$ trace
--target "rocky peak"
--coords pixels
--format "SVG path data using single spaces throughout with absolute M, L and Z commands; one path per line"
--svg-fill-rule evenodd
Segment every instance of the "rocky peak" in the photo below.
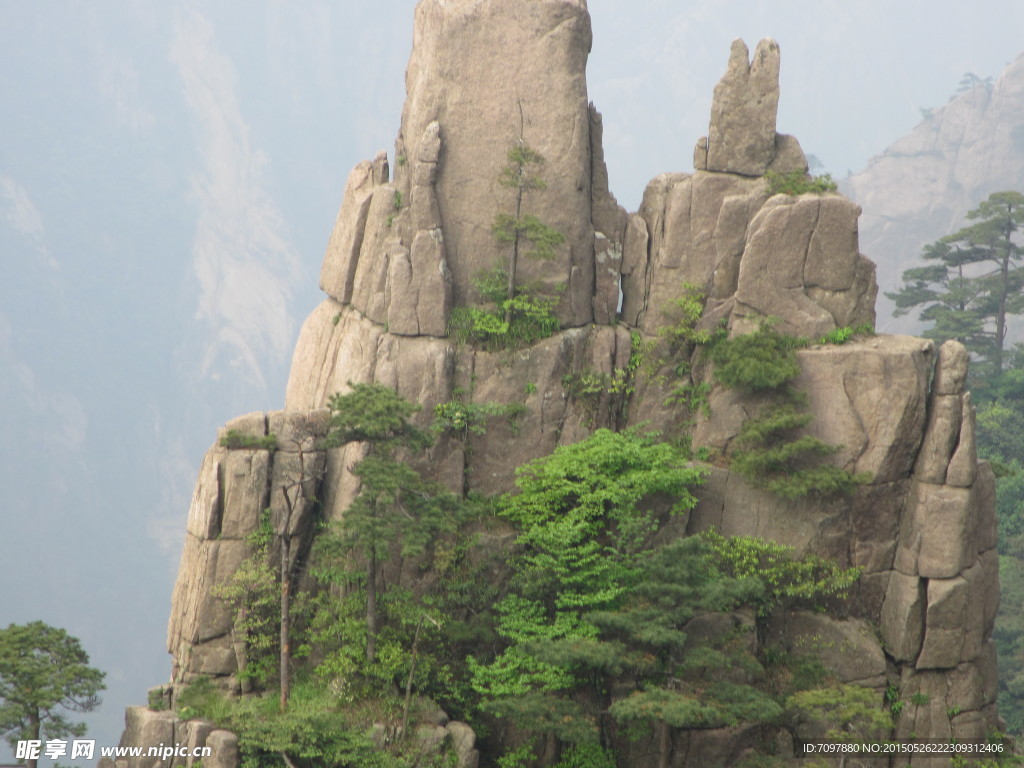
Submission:
M 585 67 L 591 44 L 590 20 L 584 1 L 542 0 L 530 4 L 428 0 L 417 5 L 413 49 L 406 75 L 407 97 L 395 150 L 395 178 L 368 191 L 364 176 L 350 181 L 355 217 L 374 207 L 378 226 L 339 244 L 349 249 L 341 272 L 355 272 L 355 296 L 331 294 L 344 303 L 352 300 L 362 313 L 404 335 L 445 336 L 447 302 L 466 303 L 478 298 L 472 284 L 475 274 L 500 264 L 502 258 L 491 227 L 496 211 L 509 209 L 511 192 L 498 182 L 510 147 L 525 143 L 546 159 L 543 169 L 546 190 L 529 195 L 528 210 L 564 236 L 553 261 L 521 263 L 524 281 L 536 281 L 549 290 L 562 289 L 558 315 L 563 326 L 583 326 L 592 320 L 594 225 L 592 211 L 608 202 L 592 194 L 595 159 L 591 126 L 594 119 L 587 98 Z M 339 230 L 350 233 L 360 229 L 339 218 Z M 354 253 L 355 239 L 368 253 Z M 364 266 L 355 270 L 356 255 Z M 605 234 L 621 239 L 619 232 Z
M 323 432 L 327 399 L 353 383 L 383 383 L 422 407 L 422 420 L 458 395 L 465 403 L 515 405 L 517 419 L 489 418 L 484 433 L 441 437 L 424 463 L 432 477 L 457 492 L 496 493 L 511 490 L 514 468 L 603 428 L 642 424 L 724 454 L 753 407 L 747 398 L 717 384 L 698 357 L 681 365 L 663 360 L 628 387 L 606 387 L 583 398 L 571 385 L 581 377 L 610 381 L 627 376 L 637 350 L 657 343 L 677 301 L 697 290 L 708 298 L 701 324 L 743 334 L 773 316 L 784 331 L 812 338 L 874 320 L 874 265 L 858 252 L 858 207 L 839 194 L 772 195 L 765 170 L 806 171 L 798 142 L 775 134 L 780 48 L 763 40 L 750 63 L 744 43 L 734 43 L 725 75 L 716 90 L 708 138 L 699 143 L 694 173 L 666 173 L 651 181 L 639 211 L 628 215 L 613 200 L 602 158 L 600 116 L 587 101 L 584 69 L 590 44 L 590 19 L 582 1 L 421 0 L 392 179 L 384 154 L 353 169 L 324 261 L 321 284 L 328 295 L 307 319 L 297 344 L 283 413 L 242 417 L 228 426 L 257 441 L 274 429 L 300 447 Z M 845 619 L 808 615 L 789 616 L 794 647 L 824 636 L 823 659 L 845 681 L 882 693 L 892 684 L 929 699 L 898 727 L 923 737 L 979 738 L 995 724 L 992 625 L 997 588 L 991 471 L 974 454 L 972 408 L 963 387 L 964 350 L 907 337 L 879 336 L 841 346 L 812 345 L 799 354 L 814 436 L 841 447 L 832 460 L 867 479 L 849 498 L 786 501 L 750 485 L 726 467 L 714 467 L 696 510 L 673 531 L 681 537 L 713 526 L 726 535 L 760 536 L 864 570 L 857 594 Z M 210 674 L 227 690 L 240 691 L 244 651 L 233 638 L 230 618 L 213 593 L 246 554 L 244 537 L 268 502 L 276 525 L 282 525 L 281 484 L 300 459 L 319 467 L 303 498 L 320 500 L 326 520 L 342 520 L 358 486 L 350 467 L 361 455 L 357 445 L 325 450 L 236 450 L 216 444 L 206 458 L 194 498 L 169 628 L 175 687 Z M 490 351 L 447 338 L 451 307 L 476 303 L 473 275 L 501 260 L 491 226 L 508 190 L 497 182 L 509 148 L 522 141 L 545 156 L 546 189 L 530 198 L 530 209 L 565 236 L 553 259 L 528 265 L 525 279 L 563 290 L 557 312 L 562 329 L 542 341 L 512 350 Z M 731 764 L 756 736 L 728 730 L 671 734 L 676 754 L 701 755 L 702 764 Z M 681 374 L 708 391 L 709 411 L 685 415 L 668 403 Z M 622 746 L 629 765 L 647 766 L 658 749 Z M 312 532 L 296 528 L 300 563 Z M 393 562 L 389 580 L 409 578 Z M 469 740 L 464 765 L 474 764 Z

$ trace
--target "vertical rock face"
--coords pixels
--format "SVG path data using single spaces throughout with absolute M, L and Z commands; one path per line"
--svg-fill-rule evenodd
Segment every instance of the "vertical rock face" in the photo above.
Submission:
M 394 180 L 379 171 L 382 162 L 360 164 L 351 175 L 323 271 L 322 288 L 342 304 L 352 304 L 360 313 L 402 335 L 445 336 L 450 306 L 479 300 L 472 283 L 478 272 L 506 264 L 509 248 L 497 242 L 491 228 L 497 213 L 513 213 L 515 193 L 499 181 L 510 148 L 524 143 L 546 158 L 540 173 L 547 187 L 526 193 L 522 211 L 536 216 L 564 236 L 552 261 L 520 261 L 517 279 L 560 297 L 557 313 L 563 327 L 586 325 L 594 318 L 595 226 L 603 227 L 600 249 L 602 260 L 621 249 L 625 216 L 608 191 L 600 143 L 600 117 L 588 103 L 584 70 L 591 43 L 590 19 L 583 0 L 542 0 L 528 4 L 429 0 L 417 5 L 413 51 L 407 70 L 407 98 L 396 148 Z M 608 320 L 607 297 L 599 310 Z
M 727 71 L 714 90 L 710 128 L 707 140 L 707 170 L 759 176 L 765 172 L 775 155 L 776 121 L 779 98 L 780 51 L 777 42 L 769 39 L 762 40 L 755 50 L 753 61 L 749 61 L 749 51 L 742 39 L 733 41 Z
M 414 43 L 406 78 L 407 95 L 398 147 L 408 153 L 432 121 L 439 123 L 444 149 L 437 175 L 437 188 L 457 303 L 473 298 L 472 279 L 476 272 L 494 267 L 504 257 L 490 230 L 496 212 L 511 210 L 513 192 L 498 183 L 509 148 L 522 141 L 546 158 L 543 174 L 548 189 L 527 195 L 526 208 L 566 238 L 553 263 L 523 263 L 525 279 L 539 280 L 549 288 L 566 285 L 560 313 L 563 325 L 581 326 L 592 319 L 593 253 L 590 122 L 584 67 L 592 44 L 590 21 L 584 0 L 541 0 L 527 4 L 490 2 L 428 0 L 417 5 Z M 397 181 L 404 182 L 400 167 Z
M 695 173 L 667 173 L 651 181 L 639 212 L 626 215 L 611 195 L 601 149 L 601 116 L 587 103 L 584 68 L 590 44 L 590 20 L 583 0 L 421 0 L 392 180 L 384 154 L 353 169 L 324 261 L 321 285 L 329 297 L 307 318 L 295 351 L 284 413 L 243 417 L 227 426 L 255 438 L 276 433 L 278 451 L 210 449 L 196 487 L 168 633 L 176 684 L 206 673 L 237 692 L 244 650 L 232 641 L 232 615 L 214 591 L 251 551 L 245 539 L 269 505 L 274 527 L 285 529 L 282 487 L 302 476 L 289 527 L 301 552 L 311 537 L 309 500 L 319 499 L 324 518 L 341 519 L 357 488 L 349 468 L 360 457 L 358 446 L 319 451 L 315 439 L 326 431 L 328 398 L 353 382 L 382 382 L 423 407 L 419 419 L 428 424 L 435 406 L 457 396 L 468 402 L 517 404 L 516 423 L 494 416 L 480 435 L 441 438 L 425 462 L 435 478 L 457 492 L 509 491 L 516 467 L 596 430 L 638 424 L 679 436 L 689 419 L 666 403 L 670 385 L 657 373 L 585 399 L 571 389 L 574 377 L 623 375 L 639 345 L 656 342 L 678 299 L 698 290 L 708 298 L 701 324 L 743 334 L 771 315 L 785 332 L 816 338 L 839 327 L 874 321 L 874 265 L 858 252 L 857 207 L 838 194 L 770 195 L 765 170 L 804 171 L 806 166 L 797 141 L 775 133 L 780 53 L 774 41 L 762 41 L 750 64 L 745 44 L 734 43 L 726 75 L 716 90 L 709 137 L 698 144 Z M 833 461 L 868 478 L 849 498 L 789 502 L 751 487 L 724 467 L 714 467 L 697 508 L 675 533 L 682 536 L 714 526 L 722 534 L 762 536 L 864 570 L 845 619 L 795 613 L 771 630 L 780 645 L 794 648 L 823 637 L 822 660 L 844 680 L 882 692 L 890 685 L 928 694 L 929 706 L 908 708 L 897 729 L 923 737 L 971 737 L 996 726 L 992 624 L 998 595 L 992 474 L 975 456 L 973 410 L 963 388 L 967 359 L 962 346 L 880 335 L 842 346 L 812 346 L 798 353 L 814 436 L 840 447 Z M 451 306 L 477 303 L 472 276 L 504 258 L 491 231 L 495 213 L 507 209 L 509 190 L 497 182 L 509 147 L 521 140 L 545 155 L 546 189 L 530 192 L 525 204 L 566 238 L 553 261 L 524 265 L 524 278 L 564 290 L 558 309 L 562 330 L 528 347 L 493 353 L 456 344 L 445 335 Z M 736 437 L 752 403 L 714 384 L 692 431 L 693 445 L 725 451 Z M 674 753 L 700 764 L 732 764 L 757 734 L 727 730 L 672 735 Z M 648 766 L 657 751 L 623 745 L 631 765 Z M 469 739 L 464 764 L 476 759 Z

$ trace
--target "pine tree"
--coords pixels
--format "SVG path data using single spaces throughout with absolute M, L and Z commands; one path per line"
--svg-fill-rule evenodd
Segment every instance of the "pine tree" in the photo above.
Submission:
M 546 182 L 532 170 L 545 163 L 544 157 L 521 140 L 508 149 L 507 162 L 499 177 L 499 183 L 515 191 L 513 213 L 497 213 L 492 226 L 496 239 L 501 243 L 511 245 L 507 271 L 507 297 L 504 320 L 506 324 L 511 324 L 513 318 L 517 271 L 521 248 L 525 243 L 533 247 L 523 253 L 538 260 L 554 258 L 554 248 L 565 240 L 561 233 L 547 225 L 535 215 L 523 213 L 524 198 L 527 192 L 546 189 Z
M 1024 195 L 1014 191 L 995 192 L 966 216 L 974 222 L 924 248 L 923 257 L 930 264 L 903 272 L 903 289 L 886 295 L 896 303 L 895 316 L 901 316 L 920 306 L 920 319 L 930 324 L 924 335 L 939 341 L 955 339 L 964 344 L 982 365 L 975 373 L 987 378 L 1003 372 L 1008 317 L 1024 313 L 1024 250 L 1017 235 L 1024 225 Z
M 70 722 L 64 712 L 91 712 L 99 706 L 100 700 L 97 694 L 104 689 L 104 673 L 89 666 L 89 658 L 78 640 L 60 629 L 36 621 L 25 625 L 12 624 L 0 631 L 0 730 L 13 750 L 19 740 L 64 739 L 70 736 L 82 736 L 85 732 L 85 724 Z M 25 762 L 30 768 L 36 768 L 36 758 L 29 756 Z
M 351 442 L 365 442 L 368 455 L 351 470 L 361 483 L 359 493 L 346 511 L 339 532 L 345 549 L 364 555 L 366 566 L 366 661 L 371 664 L 375 661 L 378 626 L 378 601 L 383 590 L 378 578 L 379 567 L 396 543 L 402 556 L 414 556 L 422 552 L 434 534 L 451 526 L 454 500 L 427 481 L 412 467 L 397 456 L 400 450 L 423 450 L 432 443 L 429 434 L 409 421 L 419 407 L 401 398 L 394 390 L 378 384 L 355 384 L 349 394 L 335 394 L 328 403 L 333 412 L 328 445 L 341 445 Z

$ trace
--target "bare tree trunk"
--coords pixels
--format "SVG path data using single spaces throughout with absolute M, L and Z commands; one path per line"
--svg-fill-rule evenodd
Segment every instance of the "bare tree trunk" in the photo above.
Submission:
M 1011 239 L 1013 230 L 1011 221 L 1007 226 L 1004 236 L 1006 240 L 1006 250 L 1002 257 L 1000 267 L 1000 294 L 996 322 L 996 346 L 994 359 L 996 374 L 1001 374 L 1003 367 L 1003 355 L 1006 331 L 1006 306 L 1009 292 L 1008 277 L 1010 258 L 1013 246 Z
M 523 193 L 523 183 L 522 178 L 524 171 L 520 167 L 519 174 L 520 178 L 516 193 L 515 218 L 513 223 L 514 231 L 512 250 L 509 261 L 507 291 L 507 298 L 510 303 L 506 308 L 504 320 L 507 324 L 511 324 L 513 312 L 511 302 L 515 295 L 516 275 L 520 241 L 520 221 Z
M 41 719 L 38 710 L 29 714 L 29 740 L 40 741 Z M 26 768 L 37 768 L 37 761 L 34 757 L 26 760 Z
M 409 714 L 411 702 L 411 694 L 418 652 L 418 644 L 423 622 L 422 616 L 417 624 L 411 649 L 411 655 L 410 670 L 407 679 L 405 691 L 401 729 L 399 736 L 400 739 L 404 739 L 407 731 Z
M 377 608 L 376 604 L 377 592 L 377 564 L 376 555 L 371 545 L 368 557 L 367 584 L 367 633 L 366 656 L 367 662 L 372 664 L 375 660 L 375 646 L 377 627 Z
M 291 538 L 286 528 L 282 539 L 281 562 L 280 637 L 280 655 L 279 659 L 280 691 L 280 711 L 285 713 L 290 695 L 290 550 Z
M 662 722 L 660 726 L 659 741 L 659 768 L 669 768 L 670 764 L 671 750 L 671 730 L 667 723 Z

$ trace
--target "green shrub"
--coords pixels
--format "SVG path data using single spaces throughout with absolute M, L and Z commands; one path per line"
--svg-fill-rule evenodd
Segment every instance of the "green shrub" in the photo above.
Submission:
M 795 196 L 808 193 L 821 194 L 837 191 L 837 185 L 828 173 L 817 177 L 798 171 L 787 173 L 780 173 L 770 170 L 765 173 L 765 177 L 768 182 L 768 190 L 770 195 L 783 194 Z
M 859 325 L 851 327 L 847 326 L 836 328 L 823 336 L 817 342 L 822 345 L 831 344 L 840 345 L 859 335 L 874 335 L 874 327 L 869 323 L 864 323 Z
M 778 333 L 767 321 L 755 333 L 722 340 L 711 348 L 711 358 L 715 364 L 715 377 L 724 385 L 769 398 L 756 417 L 745 421 L 732 449 L 731 467 L 751 484 L 791 500 L 809 495 L 828 496 L 849 494 L 856 485 L 866 482 L 868 475 L 858 475 L 824 462 L 827 457 L 836 453 L 838 448 L 801 432 L 811 420 L 811 415 L 796 407 L 803 403 L 803 396 L 789 385 L 801 372 L 795 350 L 807 345 L 807 341 Z
M 684 283 L 683 288 L 683 295 L 670 303 L 663 313 L 668 324 L 658 329 L 658 335 L 669 341 L 670 353 L 676 353 L 695 344 L 708 344 L 714 337 L 714 332 L 706 330 L 697 330 L 696 327 L 702 316 L 706 301 L 706 295 L 701 288 L 691 283 Z
M 500 268 L 478 272 L 473 281 L 475 287 L 487 304 L 483 307 L 466 306 L 453 309 L 449 323 L 449 332 L 459 343 L 472 343 L 490 351 L 519 348 L 553 335 L 559 328 L 559 322 L 553 311 L 558 298 L 540 296 L 531 286 L 523 286 L 513 298 L 507 298 L 507 272 Z
M 275 450 L 277 446 L 276 437 L 273 433 L 263 436 L 254 436 L 235 429 L 230 429 L 219 441 L 220 446 L 231 449 Z
M 800 371 L 795 350 L 806 345 L 807 341 L 779 333 L 769 322 L 764 321 L 757 332 L 721 340 L 710 348 L 710 357 L 715 366 L 715 378 L 727 387 L 754 393 L 777 390 L 798 376 Z
M 464 441 L 470 434 L 481 435 L 485 433 L 487 419 L 494 417 L 503 417 L 507 419 L 510 427 L 515 433 L 517 425 L 517 418 L 526 409 L 522 403 L 505 404 L 495 403 L 477 403 L 467 402 L 457 397 L 450 401 L 436 405 L 434 411 L 435 416 L 434 430 L 438 432 L 447 432 Z
M 163 711 L 168 709 L 168 705 L 166 696 L 167 690 L 162 687 L 158 687 L 149 690 L 147 702 L 149 710 L 156 711 Z
M 214 684 L 210 678 L 204 676 L 197 679 L 186 687 L 177 697 L 178 716 L 182 719 L 200 719 L 209 720 L 220 726 L 226 725 L 229 717 L 233 702 Z

